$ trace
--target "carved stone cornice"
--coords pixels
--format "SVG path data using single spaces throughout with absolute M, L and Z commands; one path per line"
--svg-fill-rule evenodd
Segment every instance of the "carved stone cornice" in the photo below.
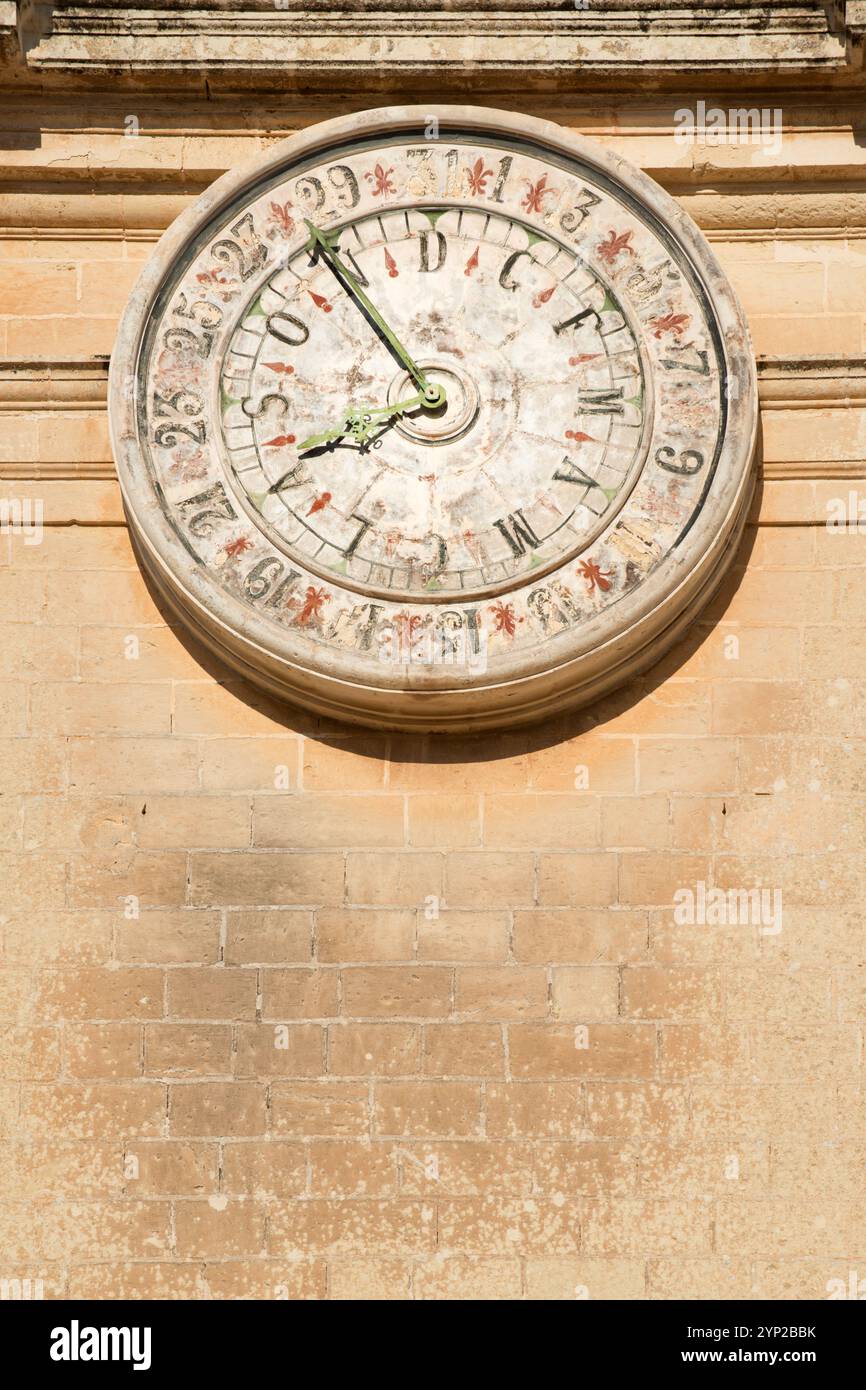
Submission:
M 312 90 L 381 91 L 410 78 L 436 90 L 465 88 L 468 77 L 492 90 L 517 82 L 522 90 L 550 90 L 579 75 L 583 85 L 661 87 L 696 77 L 738 81 L 795 79 L 810 86 L 850 77 L 862 70 L 866 6 L 863 1 L 767 0 L 760 4 L 681 0 L 592 0 L 572 5 L 559 0 L 418 0 L 408 7 L 400 0 L 343 0 L 339 6 L 315 0 L 153 0 L 146 6 L 90 0 L 0 0 L 0 34 L 18 31 L 18 61 L 25 71 L 44 80 L 120 81 L 227 92 L 254 86 Z
M 55 429 L 47 431 L 47 448 L 38 450 L 38 460 L 12 459 L 0 463 L 0 479 L 80 480 L 113 479 L 115 475 L 106 426 L 106 411 L 109 360 L 105 356 L 66 360 L 0 358 L 0 413 L 37 420 L 61 417 L 94 417 L 89 436 L 92 446 L 86 457 L 81 456 L 80 435 Z M 776 423 L 785 431 L 784 413 L 803 410 L 823 411 L 827 424 L 843 419 L 851 422 L 851 439 L 859 438 L 861 417 L 866 421 L 866 355 L 836 355 L 800 357 L 760 356 L 757 360 L 759 401 L 764 423 L 763 477 L 768 481 L 866 478 L 866 457 L 834 457 L 803 459 L 791 457 L 786 433 L 778 435 Z
M 109 357 L 95 357 L 69 360 L 25 359 L 19 360 L 0 358 L 0 412 L 99 410 L 106 402 Z
M 855 407 L 862 410 L 866 396 L 866 355 L 852 356 L 810 356 L 799 358 L 766 355 L 757 359 L 759 394 L 762 410 L 780 410 Z
M 31 358 L 0 358 L 0 410 L 61 408 L 66 410 L 106 400 L 109 365 L 108 355 L 65 359 Z M 789 408 L 798 402 L 825 403 L 831 400 L 845 404 L 866 399 L 866 355 L 826 354 L 797 357 L 762 355 L 756 359 L 761 404 Z
M 849 35 L 853 41 L 862 41 L 866 32 L 866 0 L 835 0 L 834 8 L 837 12 L 841 12 L 841 18 Z

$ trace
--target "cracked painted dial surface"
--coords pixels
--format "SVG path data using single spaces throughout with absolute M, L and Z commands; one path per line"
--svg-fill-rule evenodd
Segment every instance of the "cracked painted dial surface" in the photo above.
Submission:
M 604 152 L 543 122 L 470 108 L 448 109 L 432 139 L 424 115 L 411 109 L 358 114 L 285 141 L 252 172 L 227 175 L 170 229 L 130 300 L 112 370 L 111 419 L 119 473 L 142 555 L 170 602 L 223 655 L 269 688 L 360 720 L 430 728 L 531 717 L 522 692 L 532 686 L 555 708 L 607 660 L 612 671 L 654 638 L 706 581 L 743 511 L 754 436 L 754 380 L 746 331 L 733 295 L 700 235 L 655 185 Z M 446 401 L 434 409 L 417 400 L 420 380 L 445 389 Z
M 418 405 L 403 417 L 384 420 L 375 440 L 359 444 L 349 436 L 302 451 L 297 446 L 355 406 L 381 407 L 410 398 L 417 388 L 328 266 L 301 248 L 261 287 L 241 314 L 221 366 L 222 433 L 226 462 L 238 489 L 285 553 L 318 573 L 388 597 L 438 598 L 495 592 L 525 574 L 551 568 L 583 548 L 622 504 L 644 456 L 647 407 L 638 328 L 610 288 L 564 241 L 540 235 L 522 219 L 454 205 L 385 211 L 341 224 L 338 252 L 428 378 L 446 387 L 446 402 L 433 413 Z

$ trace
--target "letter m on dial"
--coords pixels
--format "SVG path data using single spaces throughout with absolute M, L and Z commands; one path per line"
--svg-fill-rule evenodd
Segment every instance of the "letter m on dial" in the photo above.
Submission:
M 518 509 L 506 518 L 496 520 L 493 524 L 499 531 L 508 544 L 515 557 L 519 557 L 526 553 L 527 547 L 536 548 L 542 543 L 522 514 L 522 510 Z

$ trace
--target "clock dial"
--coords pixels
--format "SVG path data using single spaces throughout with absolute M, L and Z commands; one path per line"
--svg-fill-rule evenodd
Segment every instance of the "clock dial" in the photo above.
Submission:
M 446 388 L 446 403 L 432 413 L 419 404 L 399 418 L 382 419 L 377 437 L 360 444 L 349 435 L 301 452 L 298 445 L 365 402 L 374 410 L 411 398 L 418 387 L 323 261 L 300 248 L 262 285 L 241 312 L 222 364 L 222 433 L 227 469 L 275 543 L 296 561 L 322 575 L 388 597 L 440 600 L 496 592 L 532 570 L 541 574 L 587 546 L 622 505 L 643 461 L 650 417 L 638 324 L 631 321 L 612 286 L 563 242 L 502 214 L 453 205 L 377 213 L 340 224 L 339 246 L 354 275 L 403 343 L 409 343 L 425 376 Z M 294 337 L 304 341 L 285 343 L 285 323 Z
M 650 180 L 550 124 L 470 108 L 447 108 L 435 124 L 414 109 L 367 113 L 319 127 L 276 148 L 256 171 L 226 176 L 168 232 L 133 295 L 112 365 L 111 415 L 120 479 L 143 559 L 174 609 L 239 669 L 270 689 L 348 718 L 409 727 L 446 728 L 521 721 L 590 697 L 647 663 L 695 611 L 728 561 L 751 493 L 755 424 L 754 372 L 740 309 L 699 233 Z

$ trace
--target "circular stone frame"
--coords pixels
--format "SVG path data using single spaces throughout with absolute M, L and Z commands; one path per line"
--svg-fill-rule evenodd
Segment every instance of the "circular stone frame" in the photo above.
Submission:
M 376 727 L 431 732 L 482 730 L 529 723 L 594 700 L 652 666 L 686 630 L 718 585 L 738 547 L 754 488 L 758 412 L 755 365 L 744 313 L 718 262 L 696 225 L 653 180 L 615 155 L 547 121 L 495 109 L 460 105 L 438 108 L 441 135 L 471 127 L 480 137 L 525 139 L 565 160 L 575 159 L 636 198 L 679 244 L 706 296 L 720 334 L 730 413 L 711 488 L 686 536 L 613 611 L 599 613 L 551 641 L 535 669 L 523 669 L 504 681 L 487 672 L 383 666 L 381 681 L 356 681 L 346 654 L 322 645 L 320 661 L 311 661 L 309 648 L 226 592 L 195 565 L 169 519 L 139 442 L 135 381 L 145 333 L 166 276 L 203 228 L 262 181 L 341 142 L 415 133 L 430 121 L 429 106 L 384 107 L 320 123 L 275 145 L 262 159 L 221 177 L 167 229 L 137 281 L 120 324 L 109 377 L 109 417 L 113 451 L 132 538 L 142 565 L 174 615 L 233 669 L 275 697 L 308 707 L 323 716 Z

